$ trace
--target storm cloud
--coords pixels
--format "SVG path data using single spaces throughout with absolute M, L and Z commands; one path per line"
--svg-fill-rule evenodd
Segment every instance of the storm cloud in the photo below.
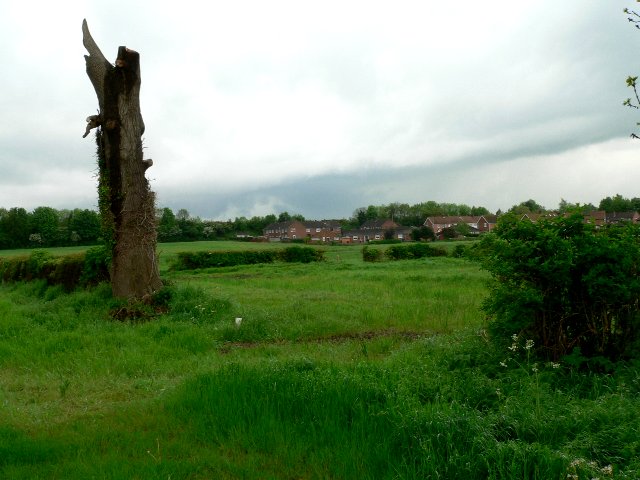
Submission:
M 313 218 L 349 217 L 356 207 L 393 202 L 414 203 L 431 200 L 481 205 L 495 211 L 530 198 L 552 208 L 563 198 L 573 202 L 593 202 L 611 194 L 638 195 L 634 170 L 639 145 L 628 138 L 638 118 L 621 104 L 632 92 L 624 86 L 626 77 L 640 69 L 633 61 L 640 37 L 621 11 L 631 3 L 566 0 L 528 2 L 348 2 L 148 2 L 99 4 L 91 2 L 39 3 L 9 2 L 0 7 L 0 61 L 0 207 L 95 208 L 95 146 L 90 136 L 83 140 L 84 118 L 96 112 L 97 102 L 85 73 L 80 26 L 84 17 L 107 59 L 113 57 L 121 44 L 141 52 L 142 70 L 141 106 L 146 126 L 145 155 L 155 161 L 148 173 L 160 207 L 183 208 L 204 218 L 222 219 L 287 211 Z

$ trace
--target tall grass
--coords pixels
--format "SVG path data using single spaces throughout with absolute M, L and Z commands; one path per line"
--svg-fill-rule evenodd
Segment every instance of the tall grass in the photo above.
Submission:
M 142 323 L 113 321 L 108 314 L 114 304 L 108 286 L 68 293 L 40 282 L 0 286 L 0 478 L 147 478 L 170 479 L 243 478 L 444 478 L 495 479 L 638 478 L 640 474 L 640 377 L 638 365 L 622 364 L 608 375 L 583 374 L 567 364 L 554 368 L 517 353 L 498 351 L 487 341 L 478 307 L 484 295 L 485 276 L 473 263 L 447 258 L 365 264 L 358 251 L 334 247 L 323 264 L 250 266 L 164 274 L 172 285 L 171 312 Z

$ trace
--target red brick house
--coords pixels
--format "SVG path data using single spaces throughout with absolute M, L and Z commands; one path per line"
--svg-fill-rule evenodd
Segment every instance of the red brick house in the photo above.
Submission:
M 264 228 L 263 233 L 265 238 L 271 241 L 288 241 L 302 239 L 308 239 L 315 242 L 325 242 L 338 241 L 341 236 L 341 227 L 339 222 L 330 220 L 314 221 L 305 221 L 294 220 L 290 221 L 273 223 Z
M 341 243 L 345 244 L 358 243 L 366 243 L 370 241 L 384 240 L 392 232 L 393 239 L 403 241 L 407 241 L 411 240 L 411 229 L 407 227 L 399 225 L 390 219 L 385 220 L 370 220 L 361 225 L 359 229 L 347 231 L 345 231 L 341 239 Z
M 477 234 L 488 232 L 495 228 L 497 221 L 497 215 L 483 215 L 479 216 L 440 216 L 428 217 L 425 221 L 423 225 L 431 228 L 438 239 L 441 238 L 442 231 L 446 228 L 456 227 L 459 224 L 466 224 L 469 226 L 472 233 Z
M 640 220 L 640 214 L 636 211 L 629 211 L 627 212 L 617 212 L 605 213 L 605 223 L 609 224 L 624 223 L 622 222 L 638 223 Z
M 584 223 L 591 224 L 597 228 L 602 226 L 620 223 L 624 222 L 637 223 L 640 221 L 640 214 L 634 211 L 622 212 L 607 212 L 601 210 L 597 211 L 593 211 L 582 214 Z M 538 214 L 524 214 L 521 216 L 521 220 L 527 219 L 533 222 L 537 221 L 541 218 L 553 218 L 558 216 L 558 214 L 551 212 L 552 213 Z M 566 217 L 572 214 L 565 214 Z

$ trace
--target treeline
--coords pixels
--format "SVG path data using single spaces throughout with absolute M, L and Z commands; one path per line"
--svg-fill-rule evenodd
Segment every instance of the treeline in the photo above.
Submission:
M 29 213 L 23 208 L 14 207 L 8 210 L 0 207 L 0 249 L 6 249 L 79 245 L 92 245 L 100 242 L 101 229 L 100 220 L 98 213 L 90 209 L 59 210 L 49 207 L 38 207 Z
M 417 227 L 422 225 L 427 217 L 434 216 L 463 216 L 486 215 L 491 213 L 487 208 L 480 206 L 470 206 L 465 204 L 445 203 L 441 203 L 433 201 L 428 201 L 412 205 L 394 202 L 386 205 L 362 207 L 355 210 L 350 220 L 350 227 L 356 227 L 364 223 L 369 220 L 384 219 L 392 219 L 400 225 Z
M 87 209 L 59 210 L 43 205 L 29 212 L 23 208 L 0 208 L 0 249 L 28 248 L 98 244 L 102 242 L 100 217 L 96 211 Z M 165 242 L 236 239 L 262 236 L 264 228 L 271 223 L 305 219 L 302 215 L 285 212 L 263 216 L 237 217 L 233 220 L 203 220 L 198 217 L 192 217 L 185 208 L 174 212 L 169 207 L 156 210 L 158 226 L 158 242 Z M 492 213 L 486 207 L 428 201 L 412 205 L 396 202 L 384 205 L 373 205 L 357 208 L 350 218 L 336 219 L 344 230 L 355 229 L 369 220 L 392 219 L 398 224 L 410 227 L 420 227 L 428 216 L 453 216 L 486 215 Z M 626 198 L 618 194 L 601 200 L 598 208 L 592 204 L 569 203 L 562 198 L 556 212 L 603 210 L 609 212 L 640 211 L 640 198 Z M 543 213 L 549 210 L 531 199 L 512 206 L 508 211 L 514 213 Z

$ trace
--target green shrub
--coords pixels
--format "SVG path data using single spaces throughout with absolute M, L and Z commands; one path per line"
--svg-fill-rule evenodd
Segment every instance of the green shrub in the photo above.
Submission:
M 176 259 L 171 267 L 175 270 L 185 270 L 202 268 L 221 267 L 267 263 L 272 263 L 276 258 L 276 251 L 272 250 L 251 250 L 247 251 L 220 251 L 210 252 L 206 251 L 200 252 L 177 252 Z
M 84 253 L 69 255 L 57 258 L 52 264 L 55 266 L 50 274 L 47 277 L 48 284 L 53 285 L 61 285 L 67 293 L 79 286 L 81 276 L 83 272 L 85 257 Z
M 96 285 L 101 282 L 109 280 L 109 265 L 111 261 L 111 255 L 108 249 L 103 246 L 89 248 L 85 254 L 83 270 L 80 279 L 80 283 L 83 285 Z
M 292 246 L 284 249 L 279 252 L 278 259 L 285 262 L 290 263 L 298 262 L 305 263 L 320 261 L 324 261 L 324 251 L 311 247 L 306 247 Z
M 108 258 L 103 247 L 95 247 L 84 253 L 73 254 L 64 256 L 53 256 L 48 252 L 40 250 L 35 250 L 28 256 L 0 259 L 0 278 L 5 282 L 13 282 L 39 280 L 46 280 L 47 285 L 61 285 L 65 291 L 70 291 L 80 286 L 94 285 L 108 279 Z
M 316 249 L 312 247 L 293 246 L 280 250 L 215 251 L 213 252 L 206 251 L 200 252 L 178 252 L 171 268 L 174 270 L 186 270 L 202 268 L 221 267 L 270 263 L 275 261 L 308 263 L 314 261 L 322 261 L 324 258 L 324 251 Z
M 30 280 L 34 278 L 47 278 L 56 268 L 54 257 L 48 252 L 44 250 L 33 250 L 29 256 L 27 261 L 25 273 L 25 280 Z
M 455 245 L 455 246 L 451 252 L 451 256 L 455 258 L 465 258 L 467 254 L 468 247 L 464 245 L 458 244 L 459 245 Z
M 397 260 L 416 259 L 428 257 L 446 256 L 447 254 L 446 250 L 438 247 L 432 247 L 425 243 L 413 243 L 406 245 L 396 245 L 389 247 L 384 254 L 391 260 Z
M 597 230 L 584 223 L 580 214 L 568 218 L 558 218 L 535 223 L 513 219 L 502 220 L 493 234 L 486 236 L 482 243 L 490 253 L 483 259 L 483 265 L 493 276 L 492 292 L 482 307 L 491 319 L 490 328 L 496 337 L 506 339 L 516 333 L 532 340 L 548 358 L 558 359 L 579 347 L 582 355 L 589 357 L 601 356 L 614 361 L 623 355 L 640 329 L 640 226 L 631 224 Z
M 382 260 L 383 256 L 383 251 L 379 249 L 372 249 L 368 246 L 364 246 L 362 249 L 362 258 L 364 262 L 377 262 Z

